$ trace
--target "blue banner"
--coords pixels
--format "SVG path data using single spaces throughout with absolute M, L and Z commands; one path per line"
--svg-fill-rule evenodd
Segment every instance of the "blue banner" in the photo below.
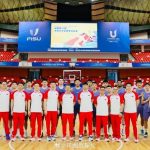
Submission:
M 59 68 L 63 67 L 61 68 L 68 68 L 69 67 L 69 63 L 67 62 L 33 62 L 32 65 L 32 67 L 44 67 L 57 68 L 57 67 Z
M 14 42 L 14 44 L 18 43 L 18 39 L 16 38 L 0 38 L 0 43 L 9 43 L 13 44 Z
M 18 48 L 19 52 L 47 52 L 49 47 L 50 47 L 50 22 L 46 21 L 42 22 L 20 22 L 19 25 L 19 31 Z
M 147 68 L 150 68 L 150 63 L 148 62 L 146 63 L 132 63 L 132 67 Z
M 115 67 L 113 68 L 119 67 L 119 63 L 101 63 L 87 62 L 81 63 L 83 62 L 77 62 L 76 64 L 75 62 L 75 67 L 80 68 L 112 68 Z
M 132 45 L 141 44 L 150 44 L 150 39 L 133 39 L 131 40 L 130 41 L 131 46 Z
M 129 53 L 130 51 L 130 42 L 129 27 L 129 23 L 112 22 L 99 22 L 98 38 L 99 44 L 99 48 L 101 52 L 114 52 L 125 53 Z
M 11 67 L 9 66 L 14 67 L 18 66 L 17 67 L 19 66 L 19 62 L 0 62 L 0 66 Z

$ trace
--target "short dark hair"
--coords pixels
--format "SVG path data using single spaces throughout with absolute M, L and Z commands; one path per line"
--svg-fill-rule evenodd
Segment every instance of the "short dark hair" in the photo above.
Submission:
M 87 84 L 89 83 L 85 82 L 81 85 L 89 85 Z
M 110 87 L 113 88 L 111 87 L 113 86 L 109 85 L 106 87 Z
M 46 78 L 45 80 L 43 77 L 42 82 L 44 81 L 48 82 Z
M 105 80 L 104 78 L 103 83 L 107 83 L 106 82 L 108 83 L 108 80 L 106 78 Z
M 136 83 L 142 83 L 142 80 L 137 80 Z
M 105 87 L 104 86 L 100 86 L 100 89 L 105 89 Z

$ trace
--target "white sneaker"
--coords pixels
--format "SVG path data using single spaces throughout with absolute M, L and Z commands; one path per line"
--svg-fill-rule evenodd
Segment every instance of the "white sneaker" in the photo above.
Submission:
M 116 141 L 116 138 L 112 138 L 112 141 Z
M 93 136 L 89 136 L 88 140 L 91 141 L 93 141 Z
M 71 137 L 69 138 L 71 142 L 74 138 L 72 137 Z
M 42 139 L 40 138 L 36 139 L 40 142 Z
M 14 138 L 11 139 L 13 143 L 14 142 L 16 141 L 16 140 L 15 136 Z
M 83 138 L 81 134 L 79 137 L 79 141 L 82 141 Z
M 51 136 L 47 137 L 47 141 L 51 141 L 51 137 L 49 137 Z
M 105 142 L 109 142 L 109 139 L 107 138 L 104 139 Z
M 55 132 L 54 137 L 57 138 L 58 137 L 57 132 Z
M 129 138 L 127 138 L 123 140 L 125 141 L 123 142 L 129 142 Z
M 55 136 L 52 136 L 51 139 L 53 141 L 57 140 L 56 139 Z
M 119 138 L 119 140 L 117 137 L 116 141 L 119 142 L 123 141 Z
M 35 141 L 35 138 L 33 137 L 29 140 L 31 141 Z
M 25 138 L 21 137 L 20 139 L 21 141 L 25 141 Z
M 134 142 L 137 143 L 140 141 L 138 139 L 134 139 Z
M 62 140 L 65 141 L 66 139 L 66 137 L 63 137 Z
M 100 138 L 96 138 L 96 141 L 99 142 L 100 140 Z

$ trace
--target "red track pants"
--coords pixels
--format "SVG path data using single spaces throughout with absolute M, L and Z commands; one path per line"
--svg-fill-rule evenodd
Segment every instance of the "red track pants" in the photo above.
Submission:
M 97 138 L 99 138 L 101 134 L 100 133 L 101 126 L 103 126 L 104 130 L 105 138 L 108 138 L 107 128 L 108 124 L 108 116 L 96 116 L 96 132 Z
M 63 137 L 67 136 L 66 135 L 67 122 L 68 120 L 69 125 L 69 129 L 70 137 L 74 136 L 73 135 L 74 121 L 74 114 L 62 114 L 62 127 Z
M 42 113 L 39 113 L 31 112 L 30 120 L 31 128 L 31 136 L 34 137 L 35 137 L 35 133 L 36 121 L 37 120 L 38 129 L 37 134 L 37 135 L 40 139 L 41 135 L 42 121 Z
M 79 123 L 80 121 L 79 126 L 79 134 L 82 135 L 83 135 L 83 130 L 85 121 L 87 121 L 88 124 L 89 136 L 93 135 L 92 134 L 92 124 L 93 120 L 92 119 L 93 113 L 91 112 L 80 112 L 79 115 Z
M 58 120 L 57 115 L 58 115 L 57 111 L 47 111 L 46 120 L 47 135 L 48 136 L 55 135 L 57 123 L 57 118 Z M 50 123 L 51 125 L 51 131 L 50 128 Z
M 13 116 L 13 128 L 12 137 L 15 137 L 17 132 L 18 127 L 19 128 L 21 137 L 24 137 L 24 129 L 25 117 L 25 113 L 15 113 L 14 111 Z
M 8 126 L 9 122 L 9 112 L 0 112 L 0 122 L 2 118 L 3 119 L 5 132 L 7 134 L 9 134 L 9 124 Z
M 121 136 L 120 135 L 120 129 L 121 121 L 121 117 L 118 115 L 111 115 L 111 121 L 113 134 L 113 138 L 118 138 L 119 140 Z
M 134 136 L 136 140 L 138 138 L 137 131 L 137 124 L 136 126 L 137 118 L 137 113 L 126 113 L 125 111 L 124 115 L 125 123 L 125 128 L 126 138 L 130 137 L 129 136 L 130 121 L 131 120 L 133 128 Z

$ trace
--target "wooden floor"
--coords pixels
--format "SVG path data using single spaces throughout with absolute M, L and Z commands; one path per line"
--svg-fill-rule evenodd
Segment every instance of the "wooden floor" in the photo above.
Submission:
M 41 142 L 36 141 L 34 142 L 29 141 L 29 138 L 24 141 L 24 142 L 17 140 L 14 142 L 7 142 L 2 136 L 0 139 L 0 150 L 41 150 L 150 150 L 150 136 L 147 138 L 143 138 L 143 137 L 139 135 L 139 143 L 137 144 L 133 142 L 132 129 L 131 130 L 131 137 L 129 142 L 127 143 L 122 142 L 118 143 L 119 142 L 114 142 L 110 141 L 109 143 L 104 142 L 103 140 L 99 142 L 93 141 L 94 142 L 89 142 L 87 139 L 87 137 L 84 137 L 83 141 L 81 142 L 78 141 L 78 137 L 77 135 L 73 141 L 66 140 L 65 142 L 61 140 L 61 121 L 59 121 L 57 132 L 58 137 L 57 137 L 55 142 L 48 142 L 46 141 L 46 137 L 43 138 Z M 78 133 L 78 121 L 76 124 L 76 130 Z M 149 122 L 149 135 L 150 133 L 150 120 Z M 0 129 L 2 129 L 2 123 L 1 121 Z M 30 128 L 28 132 L 29 134 L 30 132 Z M 139 121 L 138 123 L 138 128 L 139 126 Z M 1 132 L 3 130 L 0 130 L 0 134 Z

